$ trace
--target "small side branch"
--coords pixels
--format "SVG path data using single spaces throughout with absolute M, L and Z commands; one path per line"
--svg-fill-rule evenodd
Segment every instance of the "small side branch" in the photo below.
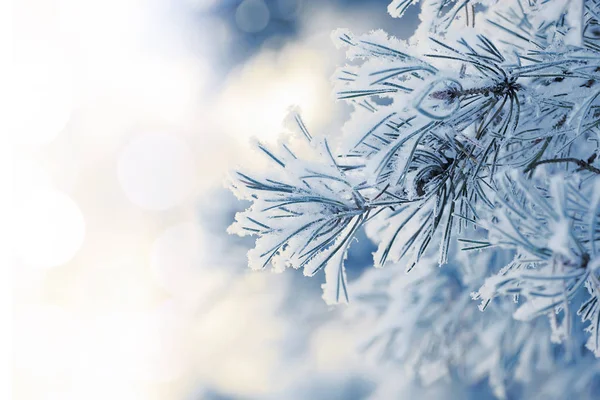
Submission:
M 596 168 L 586 161 L 574 158 L 556 158 L 554 159 L 549 159 L 537 161 L 532 163 L 528 166 L 524 172 L 532 171 L 538 166 L 543 164 L 564 163 L 575 163 L 581 168 L 600 175 L 600 169 Z

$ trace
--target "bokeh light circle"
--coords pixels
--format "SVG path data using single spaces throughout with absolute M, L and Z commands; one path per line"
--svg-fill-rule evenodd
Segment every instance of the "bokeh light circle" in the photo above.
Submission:
M 235 14 L 235 20 L 238 27 L 241 30 L 248 33 L 254 33 L 262 31 L 269 23 L 270 15 L 269 9 L 263 0 L 244 0 L 237 8 Z
M 164 210 L 179 205 L 192 193 L 196 184 L 196 172 L 192 153 L 186 144 L 176 136 L 163 133 L 150 133 L 139 136 L 129 143 L 122 153 L 118 163 L 118 179 L 128 199 L 136 205 L 149 210 Z
M 15 144 L 22 145 L 44 145 L 53 141 L 66 126 L 71 116 L 73 108 L 73 85 L 67 69 L 63 66 L 40 63 L 34 65 L 25 63 L 17 66 L 9 87 L 11 98 L 11 112 L 6 115 L 8 124 L 7 130 Z

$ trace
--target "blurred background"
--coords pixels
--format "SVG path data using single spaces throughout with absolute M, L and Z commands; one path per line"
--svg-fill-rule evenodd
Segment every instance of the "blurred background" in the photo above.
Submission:
M 359 33 L 381 28 L 398 37 L 408 37 L 417 25 L 416 8 L 412 19 L 394 20 L 386 14 L 387 0 L 368 1 L 330 0 L 20 0 L 12 5 L 12 63 L 8 78 L 9 111 L 1 121 L 13 148 L 14 228 L 9 232 L 14 243 L 13 294 L 13 393 L 15 399 L 142 399 L 147 400 L 212 399 L 360 399 L 368 397 L 377 379 L 372 369 L 364 366 L 353 339 L 363 327 L 343 321 L 340 308 L 328 308 L 320 297 L 321 276 L 309 279 L 293 269 L 284 273 L 252 272 L 246 267 L 246 253 L 253 241 L 230 236 L 225 232 L 235 213 L 247 207 L 226 190 L 226 173 L 240 165 L 261 168 L 266 161 L 251 148 L 252 138 L 275 142 L 289 106 L 298 105 L 312 134 L 335 137 L 350 110 L 333 100 L 329 78 L 345 57 L 330 43 L 330 31 L 341 26 Z M 363 235 L 350 252 L 349 279 L 355 279 L 371 262 L 372 245 Z

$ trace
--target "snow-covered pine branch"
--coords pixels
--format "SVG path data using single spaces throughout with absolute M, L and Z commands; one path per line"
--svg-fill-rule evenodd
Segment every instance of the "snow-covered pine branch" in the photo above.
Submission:
M 354 112 L 341 130 L 343 139 L 332 149 L 325 138 L 313 135 L 298 116 L 294 116 L 300 132 L 318 159 L 308 161 L 286 146 L 272 150 L 259 143 L 258 148 L 275 166 L 259 177 L 238 171 L 233 180 L 236 193 L 254 204 L 236 217 L 233 233 L 258 235 L 256 246 L 249 254 L 251 267 L 302 268 L 307 276 L 325 270 L 324 298 L 329 304 L 350 299 L 343 263 L 356 231 L 364 227 L 378 246 L 373 265 L 395 270 L 384 275 L 393 281 L 409 280 L 410 284 L 385 288 L 384 305 L 377 305 L 379 322 L 367 342 L 377 342 L 387 337 L 384 354 L 404 361 L 418 375 L 434 370 L 450 376 L 460 369 L 469 382 L 487 376 L 497 396 L 506 397 L 506 387 L 524 377 L 551 376 L 570 362 L 591 364 L 581 350 L 584 346 L 600 357 L 599 251 L 600 167 L 596 162 L 600 141 L 600 0 L 460 0 L 394 0 L 388 8 L 391 15 L 401 18 L 409 7 L 421 7 L 421 25 L 408 41 L 398 40 L 379 30 L 358 36 L 343 28 L 332 33 L 335 45 L 346 50 L 348 64 L 336 70 L 334 86 L 338 99 L 353 106 Z M 357 281 L 359 309 L 370 307 L 362 299 L 380 290 L 365 276 Z M 480 300 L 484 313 L 477 312 L 470 295 Z M 560 352 L 552 342 L 564 344 Z M 397 269 L 411 271 L 403 277 Z M 376 270 L 364 276 L 385 272 Z

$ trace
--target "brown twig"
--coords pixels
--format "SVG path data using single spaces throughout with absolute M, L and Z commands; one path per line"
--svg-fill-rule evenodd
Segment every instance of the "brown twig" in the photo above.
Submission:
M 600 174 L 600 169 L 596 168 L 586 161 L 574 158 L 557 158 L 553 159 L 548 159 L 534 162 L 530 164 L 524 172 L 532 171 L 534 169 L 538 166 L 543 164 L 560 163 L 574 163 L 578 165 L 581 169 L 585 169 L 596 174 Z

